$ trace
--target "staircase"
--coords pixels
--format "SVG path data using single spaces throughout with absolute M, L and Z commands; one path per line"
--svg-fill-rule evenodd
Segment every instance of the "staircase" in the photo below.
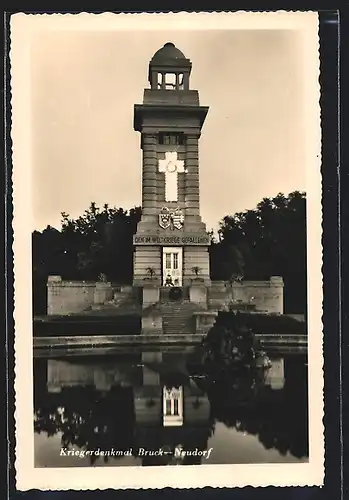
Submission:
M 186 300 L 181 301 L 173 301 L 165 302 L 160 305 L 160 309 L 162 314 L 162 320 L 163 332 L 165 335 L 178 334 L 191 334 L 195 333 L 195 318 L 192 314 L 200 308 L 197 304 L 193 304 Z

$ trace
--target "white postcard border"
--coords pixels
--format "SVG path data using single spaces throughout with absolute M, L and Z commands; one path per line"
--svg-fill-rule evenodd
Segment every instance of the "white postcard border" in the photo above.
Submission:
M 14 317 L 15 325 L 16 463 L 15 461 L 17 489 L 67 490 L 72 489 L 182 488 L 263 486 L 303 486 L 322 485 L 324 472 L 323 400 L 322 312 L 321 185 L 320 165 L 321 146 L 318 35 L 318 12 L 281 12 L 253 13 L 240 11 L 236 13 L 120 14 L 30 14 L 14 14 L 11 19 L 11 88 L 13 159 L 13 205 L 15 300 Z M 31 274 L 32 270 L 31 251 L 31 167 L 30 94 L 30 45 L 33 34 L 40 30 L 124 30 L 131 29 L 162 30 L 171 28 L 187 30 L 270 29 L 289 29 L 301 31 L 304 38 L 304 63 L 305 79 L 304 106 L 307 111 L 305 128 L 307 135 L 307 218 L 308 276 L 309 430 L 309 462 L 298 464 L 264 464 L 180 466 L 152 467 L 64 468 L 40 469 L 34 467 L 33 396 L 33 363 Z

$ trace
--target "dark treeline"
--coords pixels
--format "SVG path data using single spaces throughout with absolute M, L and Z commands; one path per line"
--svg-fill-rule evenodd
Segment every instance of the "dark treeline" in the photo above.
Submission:
M 306 312 L 306 203 L 305 194 L 297 191 L 286 196 L 280 193 L 275 198 L 264 198 L 255 209 L 223 217 L 219 226 L 218 239 L 214 238 L 210 250 L 211 278 L 215 280 L 223 280 L 232 281 L 236 279 L 257 280 L 269 279 L 273 275 L 283 276 L 285 284 L 285 308 L 287 312 L 302 313 Z M 92 280 L 105 279 L 122 284 L 132 283 L 133 259 L 133 243 L 132 238 L 141 216 L 141 208 L 137 207 L 127 211 L 121 208 L 111 208 L 107 205 L 100 209 L 94 202 L 78 219 L 70 218 L 68 214 L 62 213 L 62 226 L 60 230 L 49 226 L 41 232 L 35 230 L 32 235 L 33 267 L 34 311 L 41 314 L 45 312 L 44 299 L 46 282 L 49 275 L 60 275 L 63 279 L 78 280 Z

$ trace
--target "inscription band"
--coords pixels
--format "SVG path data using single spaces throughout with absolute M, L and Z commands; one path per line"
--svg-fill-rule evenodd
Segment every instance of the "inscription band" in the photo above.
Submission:
M 136 245 L 194 245 L 210 245 L 210 237 L 207 235 L 185 235 L 177 236 L 171 235 L 167 236 L 151 235 L 133 235 L 133 243 Z

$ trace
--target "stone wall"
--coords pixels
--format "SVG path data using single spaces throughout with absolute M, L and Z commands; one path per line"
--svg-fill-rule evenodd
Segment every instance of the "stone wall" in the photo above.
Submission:
M 210 309 L 221 309 L 230 305 L 238 308 L 239 306 L 260 312 L 283 314 L 284 310 L 283 302 L 283 278 L 274 276 L 267 281 L 248 281 L 236 282 L 231 285 L 222 281 L 218 281 L 212 282 L 212 286 L 209 290 L 208 301 Z
M 62 315 L 76 312 L 80 312 L 89 306 L 94 303 L 95 282 L 62 281 L 61 276 L 49 276 L 47 286 L 47 315 Z
M 207 301 L 210 310 L 221 310 L 231 305 L 237 308 L 247 308 L 259 312 L 283 314 L 283 281 L 281 277 L 272 277 L 267 281 L 246 281 L 229 284 L 222 281 L 213 281 L 207 290 Z M 96 282 L 62 281 L 61 276 L 49 276 L 47 286 L 47 315 L 60 315 L 78 313 L 94 305 L 103 304 L 109 300 L 122 301 L 133 294 L 134 290 L 131 286 L 120 286 L 116 287 L 111 283 Z M 145 300 L 145 305 L 149 305 L 149 301 Z M 144 287 L 144 280 L 141 281 Z M 153 298 L 150 302 L 154 303 Z
M 96 282 L 74 281 L 63 281 L 60 276 L 49 276 L 47 284 L 47 315 L 64 315 L 81 312 L 87 309 L 93 305 L 102 304 L 114 298 L 114 289 L 112 283 Z M 123 294 L 130 293 L 131 288 L 122 289 L 126 287 L 117 287 L 117 294 Z

